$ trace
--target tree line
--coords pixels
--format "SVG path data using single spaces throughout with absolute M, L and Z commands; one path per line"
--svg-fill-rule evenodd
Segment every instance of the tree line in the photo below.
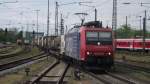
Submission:
M 116 30 L 116 34 L 117 38 L 142 38 L 143 36 L 143 30 L 138 30 L 135 28 L 131 28 L 130 26 L 126 25 L 122 25 L 121 27 Z M 150 38 L 150 32 L 148 31 L 146 31 L 146 38 Z
M 17 39 L 22 39 L 22 31 L 19 31 L 19 33 L 16 29 L 10 30 L 9 31 L 6 27 L 5 29 L 0 28 L 0 41 L 1 43 L 10 42 L 14 42 L 12 43 L 16 42 Z
M 138 30 L 134 28 L 129 27 L 131 26 L 125 25 L 121 25 L 123 26 L 119 26 L 121 27 L 116 30 L 116 34 L 117 38 L 133 38 L 142 37 L 143 35 L 143 31 L 142 30 Z M 3 43 L 8 42 L 16 42 L 17 39 L 23 39 L 22 33 L 24 32 L 20 31 L 16 31 L 18 30 L 14 28 L 13 30 L 9 30 L 6 28 L 4 29 L 0 28 L 0 41 L 1 43 L 5 42 Z M 148 31 L 146 31 L 146 38 L 150 38 L 150 32 Z

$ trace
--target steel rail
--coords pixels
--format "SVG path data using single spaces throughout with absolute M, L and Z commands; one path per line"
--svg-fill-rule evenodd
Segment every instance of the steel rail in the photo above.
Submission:
M 44 70 L 39 74 L 38 73 L 38 77 L 37 77 L 32 80 L 31 81 L 29 84 L 34 84 L 38 83 L 41 78 L 43 77 L 50 71 L 57 65 L 59 64 L 59 61 L 57 61 L 55 62 L 47 68 Z
M 95 74 L 86 70 L 80 69 L 87 74 L 88 74 L 92 77 L 100 81 L 101 82 L 103 82 L 105 84 L 112 84 L 112 82 L 107 79 L 101 78 L 100 75 Z M 134 82 L 129 80 L 122 77 L 117 76 L 110 73 L 111 72 L 106 72 L 105 71 L 106 75 L 111 76 L 111 77 L 126 83 L 131 84 L 137 84 Z
M 129 84 L 136 84 L 136 83 L 132 81 L 122 77 L 117 76 L 109 72 L 107 72 L 107 76 L 108 75 L 121 81 L 125 82 Z
M 87 72 L 86 70 L 86 73 L 93 77 L 101 82 L 103 82 L 105 84 L 113 84 L 107 80 L 103 79 L 99 77 L 95 74 L 91 72 Z
M 31 57 L 19 60 L 5 64 L 0 65 L 0 71 L 2 71 L 16 67 L 20 65 L 28 63 L 32 61 L 40 59 L 47 56 L 48 55 L 42 56 L 46 53 L 41 53 L 41 54 Z
M 68 64 L 65 68 L 58 81 L 57 84 L 63 84 L 63 80 L 70 66 L 70 64 Z
M 115 61 L 115 64 L 122 66 L 128 67 L 130 69 L 138 70 L 139 71 L 143 71 L 149 73 L 150 73 L 150 68 L 145 68 L 147 67 L 135 65 L 123 62 Z
M 16 57 L 17 56 L 23 52 L 23 50 L 19 50 L 21 51 L 13 53 L 6 55 L 2 55 L 0 56 L 0 60 L 7 58 Z

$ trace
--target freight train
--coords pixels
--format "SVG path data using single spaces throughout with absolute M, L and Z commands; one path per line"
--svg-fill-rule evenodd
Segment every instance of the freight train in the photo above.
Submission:
M 143 49 L 143 39 L 116 39 L 116 47 L 118 50 L 122 50 L 135 51 L 142 51 Z M 146 39 L 145 42 L 145 51 L 147 51 L 147 53 L 150 49 L 150 39 Z
M 79 64 L 82 66 L 86 66 L 89 68 L 94 69 L 101 68 L 105 69 L 109 69 L 113 66 L 114 62 L 114 53 L 115 49 L 113 48 L 114 44 L 113 33 L 112 29 L 107 27 L 106 28 L 102 27 L 102 23 L 98 21 L 91 21 L 93 22 L 88 22 L 84 24 L 81 26 L 75 26 L 68 31 L 65 35 L 59 36 L 52 36 L 39 38 L 37 45 L 44 49 L 54 50 L 61 53 L 60 54 L 66 59 L 72 60 L 71 61 Z M 46 38 L 48 38 L 47 40 L 43 40 Z

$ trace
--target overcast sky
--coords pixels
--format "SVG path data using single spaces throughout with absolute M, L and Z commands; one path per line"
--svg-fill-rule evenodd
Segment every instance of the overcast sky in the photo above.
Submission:
M 29 31 L 36 30 L 36 26 L 31 25 L 34 24 L 36 24 L 36 13 L 37 12 L 33 11 L 39 9 L 39 31 L 44 32 L 42 31 L 46 32 L 47 12 L 47 0 L 17 0 L 19 2 L 15 3 L 8 3 L 0 4 L 0 27 L 9 27 L 9 28 L 17 26 L 19 31 L 22 24 L 23 28 L 24 26 L 24 30 L 27 30 L 27 25 L 25 24 L 29 24 Z M 147 10 L 147 16 L 150 16 L 150 4 L 143 4 L 145 5 L 141 7 L 139 3 L 143 2 L 144 3 L 150 3 L 150 0 L 118 0 L 118 27 L 120 27 L 120 25 L 125 24 L 125 16 L 128 16 L 128 24 L 129 24 L 133 27 L 138 29 L 139 27 L 139 18 L 136 16 L 144 16 L 144 10 Z M 114 0 L 50 0 L 50 33 L 53 34 L 54 32 L 54 25 L 55 19 L 54 21 L 55 9 L 55 2 L 58 1 L 58 4 L 63 4 L 75 2 L 92 2 L 90 3 L 83 3 L 86 5 L 92 6 L 96 6 L 96 7 L 98 11 L 98 20 L 104 21 L 103 22 L 104 26 L 108 25 L 111 26 L 112 20 L 112 1 Z M 72 4 L 68 5 L 63 5 L 59 7 L 59 14 L 62 13 L 65 20 L 65 25 L 68 25 L 69 28 L 72 24 L 79 23 L 80 23 L 80 18 L 73 13 L 76 13 L 81 12 L 88 13 L 88 15 L 85 20 L 88 21 L 94 20 L 94 9 L 91 7 L 89 7 L 77 4 Z M 12 2 L 17 1 L 15 0 L 0 0 L 0 3 L 7 2 Z M 121 4 L 125 2 L 130 2 L 133 4 L 127 5 Z M 148 21 L 146 26 L 150 26 L 150 21 Z M 149 7 L 144 7 L 144 6 L 148 6 Z

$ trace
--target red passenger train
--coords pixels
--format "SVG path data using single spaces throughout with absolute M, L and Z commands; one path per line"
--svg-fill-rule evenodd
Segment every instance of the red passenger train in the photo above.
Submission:
M 120 50 L 124 50 L 137 51 L 142 51 L 143 49 L 143 39 L 116 39 L 116 48 Z M 148 51 L 150 50 L 150 39 L 146 39 L 145 42 L 145 50 Z
M 104 28 L 100 22 L 89 22 L 80 27 L 76 27 L 71 29 L 65 36 L 65 48 L 64 53 L 65 55 L 73 60 L 77 61 L 82 65 L 87 65 L 91 67 L 89 68 L 109 68 L 113 65 L 114 61 L 114 50 L 113 45 L 114 47 L 113 36 L 112 29 L 110 28 Z

